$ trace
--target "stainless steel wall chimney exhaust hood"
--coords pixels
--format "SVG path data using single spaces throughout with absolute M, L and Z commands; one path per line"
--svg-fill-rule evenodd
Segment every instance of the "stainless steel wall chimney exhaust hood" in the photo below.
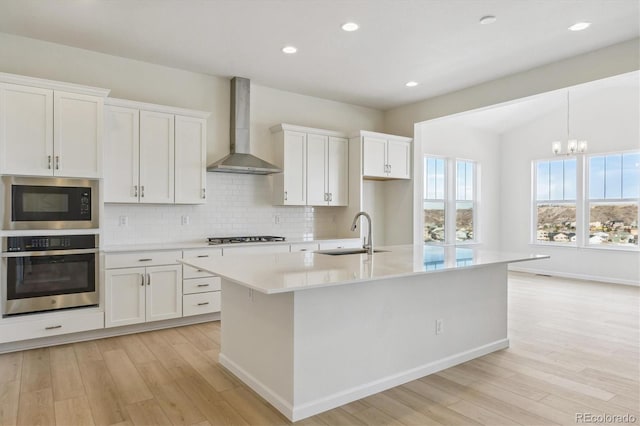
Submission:
M 259 174 L 263 175 L 283 172 L 280 168 L 250 154 L 250 80 L 245 78 L 235 77 L 231 81 L 231 95 L 230 138 L 231 143 L 229 155 L 211 164 L 207 167 L 207 171 L 212 172 L 238 173 L 249 174 Z

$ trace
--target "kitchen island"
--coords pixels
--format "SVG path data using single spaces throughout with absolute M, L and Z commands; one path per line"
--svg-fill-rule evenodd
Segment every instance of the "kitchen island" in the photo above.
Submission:
M 408 246 L 383 247 L 386 251 L 373 254 L 330 255 L 317 252 L 235 256 L 203 259 L 183 259 L 182 263 L 222 276 L 221 348 L 219 362 L 291 420 L 296 421 L 509 346 L 507 334 L 507 263 L 542 259 L 548 256 L 510 254 L 469 248 Z

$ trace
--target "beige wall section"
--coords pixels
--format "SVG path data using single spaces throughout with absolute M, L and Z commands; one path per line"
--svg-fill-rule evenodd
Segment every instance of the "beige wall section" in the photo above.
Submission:
M 211 163 L 229 152 L 229 79 L 192 72 L 32 39 L 0 33 L 0 72 L 4 72 L 74 83 L 109 88 L 113 97 L 207 111 L 212 112 L 208 122 L 208 159 Z M 252 152 L 268 160 L 272 158 L 269 127 L 282 122 L 351 132 L 362 129 L 373 130 L 383 130 L 383 111 L 252 85 Z
M 485 83 L 415 103 L 385 111 L 385 132 L 411 137 L 414 133 L 414 123 L 461 112 L 480 108 L 591 81 L 640 69 L 640 39 L 636 38 L 628 41 L 573 57 Z

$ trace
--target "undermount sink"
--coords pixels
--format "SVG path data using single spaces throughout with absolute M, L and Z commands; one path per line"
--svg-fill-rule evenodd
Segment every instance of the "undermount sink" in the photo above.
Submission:
M 347 248 L 345 249 L 340 249 L 320 250 L 315 252 L 315 253 L 335 256 L 355 254 L 363 254 L 367 253 L 367 249 L 361 248 Z M 388 250 L 380 250 L 374 249 L 374 253 L 384 252 L 388 252 Z

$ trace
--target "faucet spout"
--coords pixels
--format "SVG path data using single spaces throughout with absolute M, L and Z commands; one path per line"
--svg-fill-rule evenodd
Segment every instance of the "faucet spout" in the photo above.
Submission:
M 368 254 L 372 255 L 374 251 L 373 249 L 372 232 L 372 221 L 370 215 L 364 211 L 357 213 L 354 219 L 351 228 L 351 232 L 356 230 L 358 220 L 360 216 L 364 216 L 367 220 L 368 226 L 368 236 L 362 248 L 366 249 Z

